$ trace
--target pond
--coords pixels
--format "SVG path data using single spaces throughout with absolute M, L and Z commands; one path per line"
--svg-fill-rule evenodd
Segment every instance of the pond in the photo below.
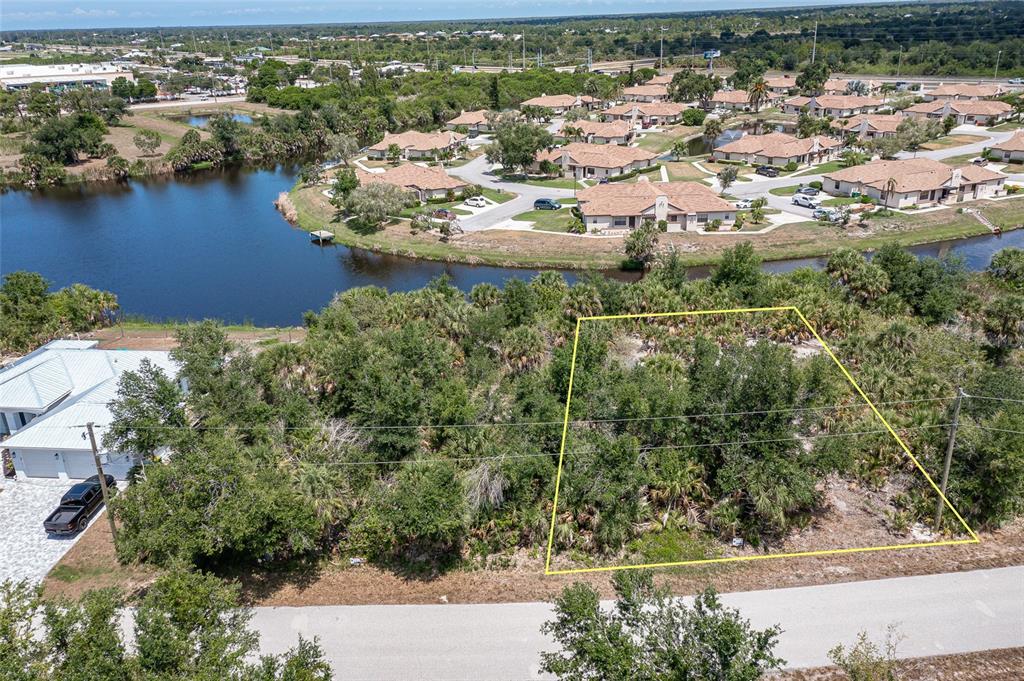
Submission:
M 772 131 L 781 132 L 793 132 L 793 126 L 780 123 L 774 123 L 763 121 L 752 121 L 736 127 L 726 129 L 711 142 L 702 135 L 687 141 L 687 155 L 694 156 L 709 154 L 715 149 L 740 138 L 747 134 L 765 134 Z
M 176 116 L 172 117 L 173 119 L 194 127 L 203 128 L 207 127 L 212 118 L 220 114 L 185 114 L 187 115 Z M 254 121 L 253 117 L 249 114 L 233 113 L 231 115 L 232 120 L 247 125 L 251 125 Z
M 290 227 L 271 204 L 275 197 L 294 183 L 295 169 L 278 167 L 271 169 L 223 169 L 179 178 L 123 184 L 81 186 L 34 192 L 10 192 L 0 196 L 0 274 L 22 269 L 40 272 L 59 288 L 77 282 L 116 293 L 125 312 L 155 320 L 220 319 L 226 322 L 281 326 L 300 323 L 303 311 L 323 308 L 337 291 L 375 284 L 394 292 L 420 288 L 439 275 L 446 275 L 463 291 L 482 281 L 501 286 L 509 278 L 531 279 L 539 270 L 443 263 L 376 254 L 340 246 L 313 246 L 306 232 Z M 995 251 L 1008 246 L 1024 247 L 1024 230 L 913 248 L 918 255 L 960 254 L 972 270 L 984 269 Z M 823 267 L 825 258 L 766 263 L 765 270 L 779 272 L 803 266 Z M 692 268 L 692 277 L 706 276 L 710 268 Z M 617 279 L 635 279 L 637 275 L 611 271 Z M 566 271 L 567 280 L 575 282 L 579 274 Z

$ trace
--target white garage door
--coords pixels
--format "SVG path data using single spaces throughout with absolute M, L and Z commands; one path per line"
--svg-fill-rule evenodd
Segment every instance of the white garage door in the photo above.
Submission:
M 63 456 L 64 460 L 65 468 L 68 478 L 73 480 L 84 479 L 97 474 L 94 458 L 91 453 L 79 452 L 64 452 Z
M 27 477 L 35 477 L 54 478 L 58 477 L 58 473 L 57 458 L 54 453 L 46 452 L 17 452 L 21 465 Z

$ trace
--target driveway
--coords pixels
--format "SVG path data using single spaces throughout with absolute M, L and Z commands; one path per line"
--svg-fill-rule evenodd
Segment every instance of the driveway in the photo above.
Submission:
M 534 201 L 539 198 L 572 198 L 575 194 L 574 190 L 542 187 L 503 180 L 494 173 L 492 164 L 487 161 L 485 157 L 481 156 L 460 167 L 448 169 L 449 174 L 481 186 L 518 194 L 517 198 L 511 200 L 478 214 L 461 218 L 459 222 L 464 232 L 477 231 L 501 225 L 517 215 L 532 210 Z
M 47 536 L 42 524 L 51 511 L 58 506 L 60 499 L 73 483 L 68 481 L 45 480 L 41 479 L 23 480 L 4 479 L 0 484 L 0 579 L 41 581 L 51 569 L 74 544 L 82 533 L 61 538 Z M 96 522 L 100 515 L 95 515 L 90 522 Z

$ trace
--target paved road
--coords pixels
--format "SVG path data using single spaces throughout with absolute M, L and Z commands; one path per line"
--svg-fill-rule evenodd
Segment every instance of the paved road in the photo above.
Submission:
M 181 107 L 198 107 L 216 104 L 240 102 L 246 101 L 246 95 L 231 95 L 233 96 L 215 97 L 209 97 L 206 101 L 198 98 L 135 104 L 129 106 L 129 110 L 142 110 Z
M 465 231 L 476 231 L 497 225 L 522 213 L 533 209 L 533 202 L 539 198 L 571 198 L 575 195 L 572 189 L 556 189 L 504 181 L 491 172 L 491 166 L 483 155 L 460 167 L 449 169 L 449 173 L 481 186 L 517 193 L 517 198 L 475 215 L 460 218 L 460 224 Z
M 777 652 L 794 668 L 828 664 L 827 651 L 838 643 L 851 644 L 862 629 L 880 641 L 888 625 L 896 622 L 904 639 L 897 650 L 901 658 L 1024 646 L 1024 566 L 990 570 L 729 594 L 722 599 L 762 628 L 778 623 L 784 629 Z M 516 604 L 387 606 L 339 606 L 292 608 L 257 608 L 251 625 L 260 633 L 263 652 L 278 653 L 295 644 L 299 635 L 319 638 L 338 677 L 350 679 L 538 679 L 538 653 L 553 646 L 538 630 L 551 615 L 547 603 Z

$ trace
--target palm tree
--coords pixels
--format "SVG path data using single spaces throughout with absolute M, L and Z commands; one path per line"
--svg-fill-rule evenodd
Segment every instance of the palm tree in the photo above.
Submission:
M 562 135 L 567 139 L 573 141 L 577 141 L 582 139 L 584 135 L 582 128 L 578 126 L 568 125 L 564 125 L 562 128 Z
M 750 84 L 748 92 L 748 102 L 756 114 L 759 110 L 761 105 L 768 100 L 769 92 L 769 88 L 764 78 L 762 77 Z
M 705 121 L 703 133 L 705 137 L 712 140 L 721 135 L 723 131 L 723 127 L 720 119 L 716 118 L 709 118 Z
M 889 208 L 889 201 L 897 186 L 897 180 L 893 177 L 889 177 L 886 182 L 884 188 L 884 204 L 887 211 Z

